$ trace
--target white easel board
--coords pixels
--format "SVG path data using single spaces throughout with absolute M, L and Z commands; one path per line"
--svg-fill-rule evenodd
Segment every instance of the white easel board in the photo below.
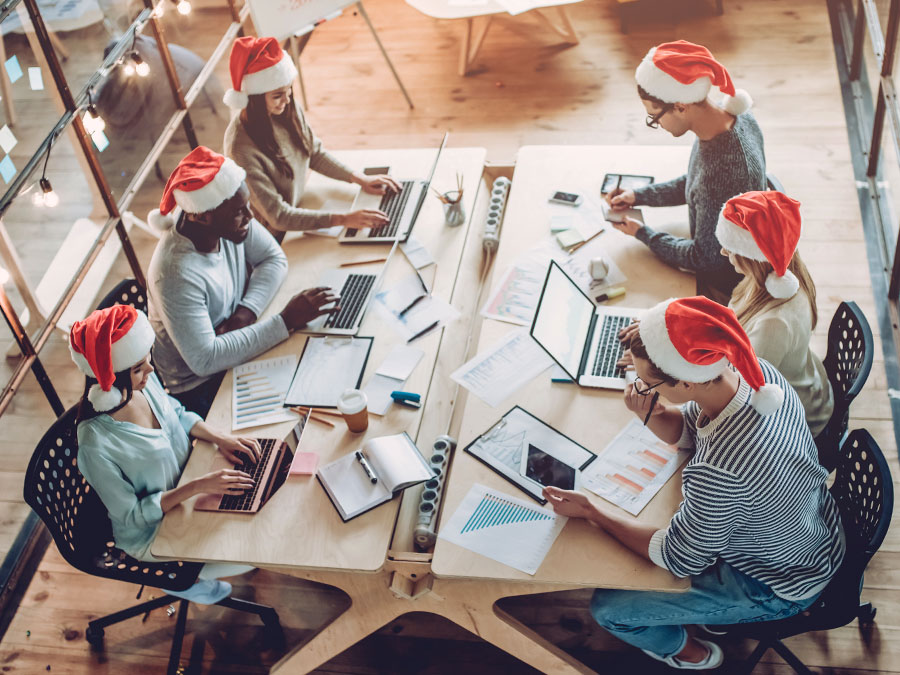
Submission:
M 355 0 L 248 0 L 252 20 L 258 36 L 273 37 L 281 41 L 291 36 L 309 32 L 320 21 L 332 18 L 350 5 L 355 4 Z

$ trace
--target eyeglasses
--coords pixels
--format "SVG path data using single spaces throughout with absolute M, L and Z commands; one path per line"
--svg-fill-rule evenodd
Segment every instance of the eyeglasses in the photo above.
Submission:
M 661 381 L 655 384 L 651 385 L 642 380 L 640 377 L 636 377 L 634 383 L 634 392 L 643 397 L 649 395 L 653 390 L 662 385 L 665 384 L 665 381 Z
M 648 114 L 645 122 L 646 126 L 652 129 L 658 129 L 660 126 L 660 121 L 663 116 L 673 109 L 673 107 L 670 103 L 663 106 L 661 111 L 655 114 Z

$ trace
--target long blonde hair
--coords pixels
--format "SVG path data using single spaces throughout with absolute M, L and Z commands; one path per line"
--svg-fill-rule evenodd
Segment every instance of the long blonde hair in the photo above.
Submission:
M 758 261 L 734 253 L 739 272 L 744 274 L 744 278 L 735 288 L 732 294 L 732 306 L 740 323 L 744 325 L 748 320 L 764 311 L 785 304 L 791 298 L 781 299 L 772 297 L 765 286 L 766 277 L 774 270 L 768 261 Z M 817 322 L 816 289 L 807 268 L 796 250 L 787 269 L 799 279 L 800 289 L 809 301 L 812 320 L 811 330 L 815 329 Z

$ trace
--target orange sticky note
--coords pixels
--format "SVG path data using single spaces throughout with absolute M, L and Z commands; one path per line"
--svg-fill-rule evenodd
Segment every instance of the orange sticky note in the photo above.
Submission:
M 318 455 L 313 452 L 296 452 L 288 473 L 298 475 L 313 475 L 316 471 L 318 460 Z

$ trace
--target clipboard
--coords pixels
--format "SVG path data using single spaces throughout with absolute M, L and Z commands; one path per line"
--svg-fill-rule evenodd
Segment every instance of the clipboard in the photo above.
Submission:
M 336 408 L 338 398 L 345 389 L 359 389 L 374 339 L 374 337 L 311 336 L 307 340 L 285 397 L 284 406 L 300 406 L 320 408 Z
M 496 423 L 463 449 L 543 505 L 548 501 L 541 494 L 545 485 L 538 480 L 531 461 L 538 454 L 543 458 L 549 457 L 558 464 L 569 468 L 575 474 L 574 483 L 576 489 L 580 484 L 580 473 L 596 459 L 597 455 L 519 406 L 514 406 Z M 563 472 L 549 470 L 549 473 L 558 475 Z

